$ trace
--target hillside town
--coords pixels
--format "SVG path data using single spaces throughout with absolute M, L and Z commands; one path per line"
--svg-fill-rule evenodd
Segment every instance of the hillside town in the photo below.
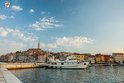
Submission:
M 88 61 L 92 64 L 111 64 L 109 63 L 114 64 L 124 64 L 124 53 L 112 53 L 112 55 L 104 54 L 99 54 L 101 53 L 93 55 L 89 53 L 74 53 L 66 52 L 62 52 L 54 53 L 56 52 L 45 51 L 41 49 L 40 48 L 40 44 L 38 41 L 38 45 L 37 48 L 30 48 L 26 51 L 18 51 L 14 53 L 10 53 L 3 55 L 0 56 L 0 61 L 5 62 L 11 62 L 15 63 L 13 62 L 28 63 L 30 62 L 35 63 L 33 62 L 37 63 L 35 62 L 39 63 L 46 62 L 46 58 L 49 57 L 53 57 L 54 55 L 55 59 L 64 60 L 69 56 L 73 56 L 76 60 L 81 61 Z

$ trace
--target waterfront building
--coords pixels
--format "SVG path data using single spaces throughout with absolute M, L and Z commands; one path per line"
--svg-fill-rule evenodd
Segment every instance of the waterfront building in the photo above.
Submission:
M 96 54 L 95 57 L 95 62 L 98 63 L 109 63 L 110 61 L 110 55 L 102 54 Z
M 45 60 L 46 52 L 42 50 L 41 51 L 40 45 L 40 41 L 38 41 L 37 48 L 29 48 L 27 51 L 29 55 L 34 56 L 36 62 L 44 62 Z
M 124 53 L 112 53 L 112 55 L 114 59 L 115 62 L 118 63 L 124 63 Z
M 72 55 L 74 59 L 76 59 L 78 62 L 83 61 L 84 61 L 84 59 L 85 55 L 77 53 L 73 53 Z
M 111 55 L 109 59 L 110 63 L 114 63 L 114 57 Z
M 79 62 L 82 61 L 88 60 L 88 56 L 89 58 L 90 54 L 83 54 L 77 53 L 73 53 L 72 55 L 75 59 L 79 61 Z
M 47 57 L 48 53 L 44 51 L 41 51 L 38 57 L 37 63 L 38 62 L 45 62 L 46 60 L 46 55 Z
M 26 51 L 31 55 L 36 54 L 40 52 L 41 51 L 40 46 L 40 41 L 38 40 L 37 48 L 30 48 Z
M 96 56 L 92 55 L 88 57 L 89 62 L 92 64 L 96 63 L 95 62 L 95 57 Z
M 16 54 L 15 61 L 19 61 L 19 56 L 21 56 L 21 51 L 17 51 Z
M 0 61 L 2 61 L 9 62 L 14 60 L 16 56 L 16 53 L 8 53 L 5 55 L 0 56 Z
M 16 53 L 11 53 L 7 54 L 8 56 L 8 61 L 11 62 L 9 61 L 14 61 L 15 57 L 16 57 Z
M 5 61 L 6 57 L 5 59 L 5 55 L 1 55 L 0 57 L 0 61 L 3 61 L 1 62 Z
M 38 56 L 40 56 L 41 52 L 40 54 L 41 50 L 42 49 L 36 48 L 31 48 L 27 50 L 28 54 L 35 57 L 35 60 L 38 60 Z

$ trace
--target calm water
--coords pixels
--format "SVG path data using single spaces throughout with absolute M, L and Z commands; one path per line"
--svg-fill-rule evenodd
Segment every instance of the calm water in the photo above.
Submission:
M 80 70 L 65 69 L 59 70 L 61 69 L 49 69 L 41 68 L 31 69 L 15 70 L 11 70 L 11 72 L 17 76 L 23 83 L 124 83 L 124 66 L 97 66 L 95 67 L 89 67 L 88 69 Z

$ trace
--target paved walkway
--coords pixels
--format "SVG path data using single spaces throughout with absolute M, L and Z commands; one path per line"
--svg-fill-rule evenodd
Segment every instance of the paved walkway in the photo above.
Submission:
M 20 80 L 9 71 L 5 68 L 1 67 L 0 68 L 0 83 L 22 83 Z
M 1 71 L 0 72 L 0 83 L 6 83 L 3 75 Z

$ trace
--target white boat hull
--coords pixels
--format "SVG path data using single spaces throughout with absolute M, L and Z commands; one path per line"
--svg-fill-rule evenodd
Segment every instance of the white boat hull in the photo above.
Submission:
M 88 67 L 89 66 L 89 62 L 82 62 L 78 63 L 77 62 L 73 63 L 65 63 L 62 65 L 61 63 L 53 64 L 46 64 L 47 69 L 48 68 L 52 68 L 63 69 L 83 69 Z

